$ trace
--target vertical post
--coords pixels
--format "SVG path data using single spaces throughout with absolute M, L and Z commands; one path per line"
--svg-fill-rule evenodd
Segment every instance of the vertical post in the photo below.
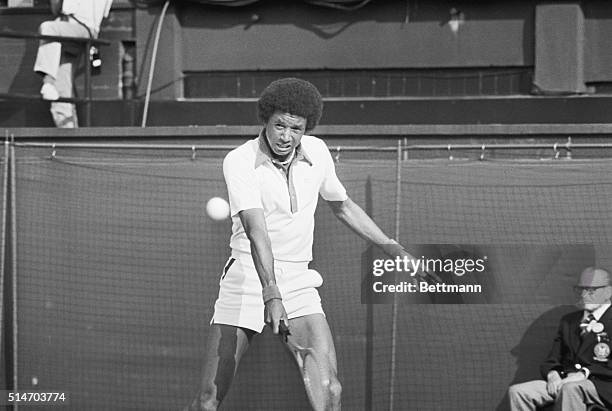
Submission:
M 85 114 L 85 126 L 89 127 L 91 124 L 91 96 L 92 92 L 91 75 L 90 52 L 92 44 L 91 39 L 90 39 L 85 42 L 84 59 L 84 64 L 85 68 L 84 79 L 85 84 L 84 86 Z
M 365 383 L 364 410 L 373 410 L 373 390 L 374 380 L 373 376 L 374 366 L 374 345 L 373 341 L 374 337 L 374 304 L 368 299 L 366 299 L 366 326 L 365 335 L 366 339 L 365 354 Z M 371 177 L 368 175 L 365 188 L 365 211 L 371 217 L 373 217 L 373 198 Z M 365 282 L 371 274 L 368 269 L 373 258 L 373 247 L 371 244 L 365 252 L 365 258 L 361 261 L 364 268 L 364 280 Z M 362 293 L 366 291 L 362 289 Z
M 396 293 L 394 293 L 392 307 L 392 328 L 391 345 L 390 368 L 390 380 L 389 403 L 389 410 L 394 411 L 394 397 L 395 389 L 396 367 L 397 335 L 398 298 Z M 398 138 L 397 145 L 396 176 L 395 221 L 394 237 L 396 241 L 400 242 L 400 229 L 401 207 L 401 182 L 402 150 L 402 140 Z
M 11 242 L 11 258 L 12 292 L 12 309 L 13 357 L 13 384 L 12 388 L 15 392 L 19 390 L 18 381 L 18 326 L 17 303 L 17 247 L 16 224 L 16 186 L 15 147 L 11 144 L 9 153 L 10 167 L 10 188 Z M 18 405 L 14 404 L 14 410 L 18 410 Z
M 4 306 L 5 302 L 4 297 L 5 275 L 6 238 L 6 230 L 7 226 L 6 221 L 7 214 L 8 182 L 8 177 L 9 169 L 8 165 L 9 157 L 9 141 L 7 137 L 5 140 L 2 186 L 2 230 L 0 240 L 0 310 L 0 343 L 3 339 L 5 325 L 4 320 L 4 313 L 5 315 Z

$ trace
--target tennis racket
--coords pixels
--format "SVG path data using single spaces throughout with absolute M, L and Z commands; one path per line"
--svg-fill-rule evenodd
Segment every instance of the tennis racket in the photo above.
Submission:
M 329 397 L 327 387 L 330 381 L 330 373 L 327 365 L 327 361 L 311 348 L 305 348 L 288 338 L 290 334 L 289 330 L 286 324 L 281 320 L 279 326 L 279 334 L 296 359 L 304 384 L 307 395 L 311 405 L 314 411 L 325 411 L 331 408 L 331 401 Z
M 408 258 L 412 258 L 410 255 L 403 246 L 394 240 L 392 242 L 379 245 L 383 251 L 388 255 L 392 257 L 402 256 L 407 255 L 411 257 Z M 434 272 L 422 270 L 422 269 L 415 273 L 416 277 L 414 277 L 414 281 L 423 281 L 429 284 L 433 284 L 442 283 L 442 279 Z

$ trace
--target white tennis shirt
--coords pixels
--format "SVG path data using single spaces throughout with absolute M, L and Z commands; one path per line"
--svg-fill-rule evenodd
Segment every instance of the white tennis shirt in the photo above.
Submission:
M 311 261 L 314 225 L 314 216 L 319 194 L 327 201 L 343 201 L 348 198 L 344 187 L 337 177 L 333 160 L 326 144 L 321 139 L 304 134 L 287 174 L 283 169 L 273 163 L 262 135 L 260 136 L 241 145 L 226 155 L 223 164 L 223 171 L 228 191 L 232 220 L 232 234 L 229 245 L 233 250 L 250 254 L 250 243 L 238 215 L 241 210 L 257 208 L 263 209 L 274 258 L 281 261 L 300 262 Z

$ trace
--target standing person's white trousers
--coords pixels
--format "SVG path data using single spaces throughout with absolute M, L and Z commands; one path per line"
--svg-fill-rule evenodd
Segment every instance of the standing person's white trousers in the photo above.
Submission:
M 45 76 L 44 82 L 53 84 L 59 97 L 73 98 L 73 71 L 79 57 L 71 55 L 64 52 L 61 42 L 41 40 L 34 66 L 34 71 L 41 73 Z M 52 21 L 46 21 L 41 24 L 39 30 L 40 34 L 46 35 L 89 38 L 90 34 L 84 26 L 71 19 L 67 21 L 58 18 Z M 78 127 L 76 108 L 73 103 L 61 102 L 51 102 L 51 112 L 56 127 Z

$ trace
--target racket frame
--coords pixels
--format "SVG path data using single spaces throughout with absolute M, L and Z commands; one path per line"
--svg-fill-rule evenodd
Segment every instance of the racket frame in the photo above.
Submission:
M 279 325 L 279 335 L 283 341 L 295 357 L 301 375 L 304 383 L 305 390 L 311 405 L 314 411 L 324 411 L 330 408 L 330 399 L 327 394 L 326 385 L 328 385 L 330 378 L 329 371 L 323 358 L 314 349 L 301 346 L 288 337 L 292 335 L 282 319 Z M 319 398 L 316 389 L 311 381 L 307 367 L 307 360 L 309 359 L 315 362 L 321 386 L 320 389 L 324 399 Z

